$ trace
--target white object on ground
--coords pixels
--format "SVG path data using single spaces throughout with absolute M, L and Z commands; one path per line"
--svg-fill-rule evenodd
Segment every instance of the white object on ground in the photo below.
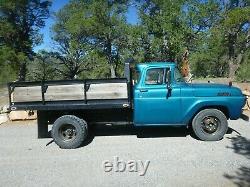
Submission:
M 11 111 L 9 114 L 9 118 L 11 121 L 22 120 L 32 120 L 37 119 L 37 114 L 35 111 L 32 115 L 29 111 Z
M 7 114 L 0 114 L 0 125 L 3 123 L 7 122 L 9 120 Z
M 1 113 L 8 113 L 8 110 L 9 106 L 8 105 L 4 105 L 1 109 Z

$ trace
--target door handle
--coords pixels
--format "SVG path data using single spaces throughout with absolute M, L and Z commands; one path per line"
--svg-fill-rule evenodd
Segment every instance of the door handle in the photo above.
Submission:
M 146 89 L 140 89 L 140 92 L 148 92 L 148 90 Z

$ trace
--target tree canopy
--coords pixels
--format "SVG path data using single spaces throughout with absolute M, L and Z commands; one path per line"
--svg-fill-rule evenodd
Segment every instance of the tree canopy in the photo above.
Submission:
M 33 46 L 34 46 L 42 42 L 42 35 L 37 31 L 45 25 L 44 20 L 49 17 L 49 8 L 51 4 L 51 1 L 33 0 L 1 0 L 0 3 L 0 55 L 0 66 L 4 66 L 11 65 L 13 71 L 19 71 L 19 80 L 25 80 L 26 70 L 26 62 L 33 54 Z
M 49 15 L 50 1 L 28 0 L 13 1 L 1 0 L 0 26 L 0 66 L 15 70 L 21 69 L 27 62 L 36 64 L 42 69 L 42 64 L 47 63 L 58 79 L 93 78 L 102 78 L 122 76 L 124 61 L 132 56 L 136 62 L 169 61 L 176 62 L 180 67 L 183 59 L 188 59 L 191 64 L 192 74 L 197 77 L 226 77 L 244 79 L 250 79 L 250 72 L 246 71 L 250 66 L 250 0 L 189 0 L 185 1 L 159 0 L 72 0 L 54 14 L 55 22 L 52 28 L 56 51 L 46 53 L 50 60 L 41 60 L 45 53 L 33 54 L 32 47 L 40 42 L 42 38 L 38 31 L 44 26 L 44 21 Z M 137 24 L 130 24 L 127 20 L 127 12 L 132 6 L 136 8 L 139 19 Z M 27 76 L 32 79 L 37 76 Z M 18 77 L 23 80 L 24 75 Z M 49 76 L 42 78 L 49 79 Z M 51 62 L 55 65 L 50 66 Z

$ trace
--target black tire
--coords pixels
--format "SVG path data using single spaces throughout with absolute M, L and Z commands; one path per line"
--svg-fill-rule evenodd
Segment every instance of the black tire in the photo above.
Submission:
M 64 115 L 56 120 L 53 125 L 51 133 L 53 138 L 55 142 L 60 148 L 67 149 L 72 149 L 77 148 L 82 144 L 84 140 L 86 140 L 88 132 L 87 131 L 87 123 L 83 120 L 75 116 L 71 115 Z
M 228 124 L 227 119 L 224 113 L 219 110 L 215 109 L 206 109 L 201 111 L 194 117 L 194 118 L 192 122 L 192 127 L 195 134 L 198 138 L 204 141 L 216 141 L 221 140 L 226 133 L 228 129 Z

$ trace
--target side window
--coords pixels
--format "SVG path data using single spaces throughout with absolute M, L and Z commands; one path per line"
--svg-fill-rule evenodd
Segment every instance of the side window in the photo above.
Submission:
M 158 85 L 163 84 L 164 76 L 164 69 L 162 68 L 153 68 L 155 69 L 151 69 L 147 70 L 146 75 L 145 84 L 148 85 Z

